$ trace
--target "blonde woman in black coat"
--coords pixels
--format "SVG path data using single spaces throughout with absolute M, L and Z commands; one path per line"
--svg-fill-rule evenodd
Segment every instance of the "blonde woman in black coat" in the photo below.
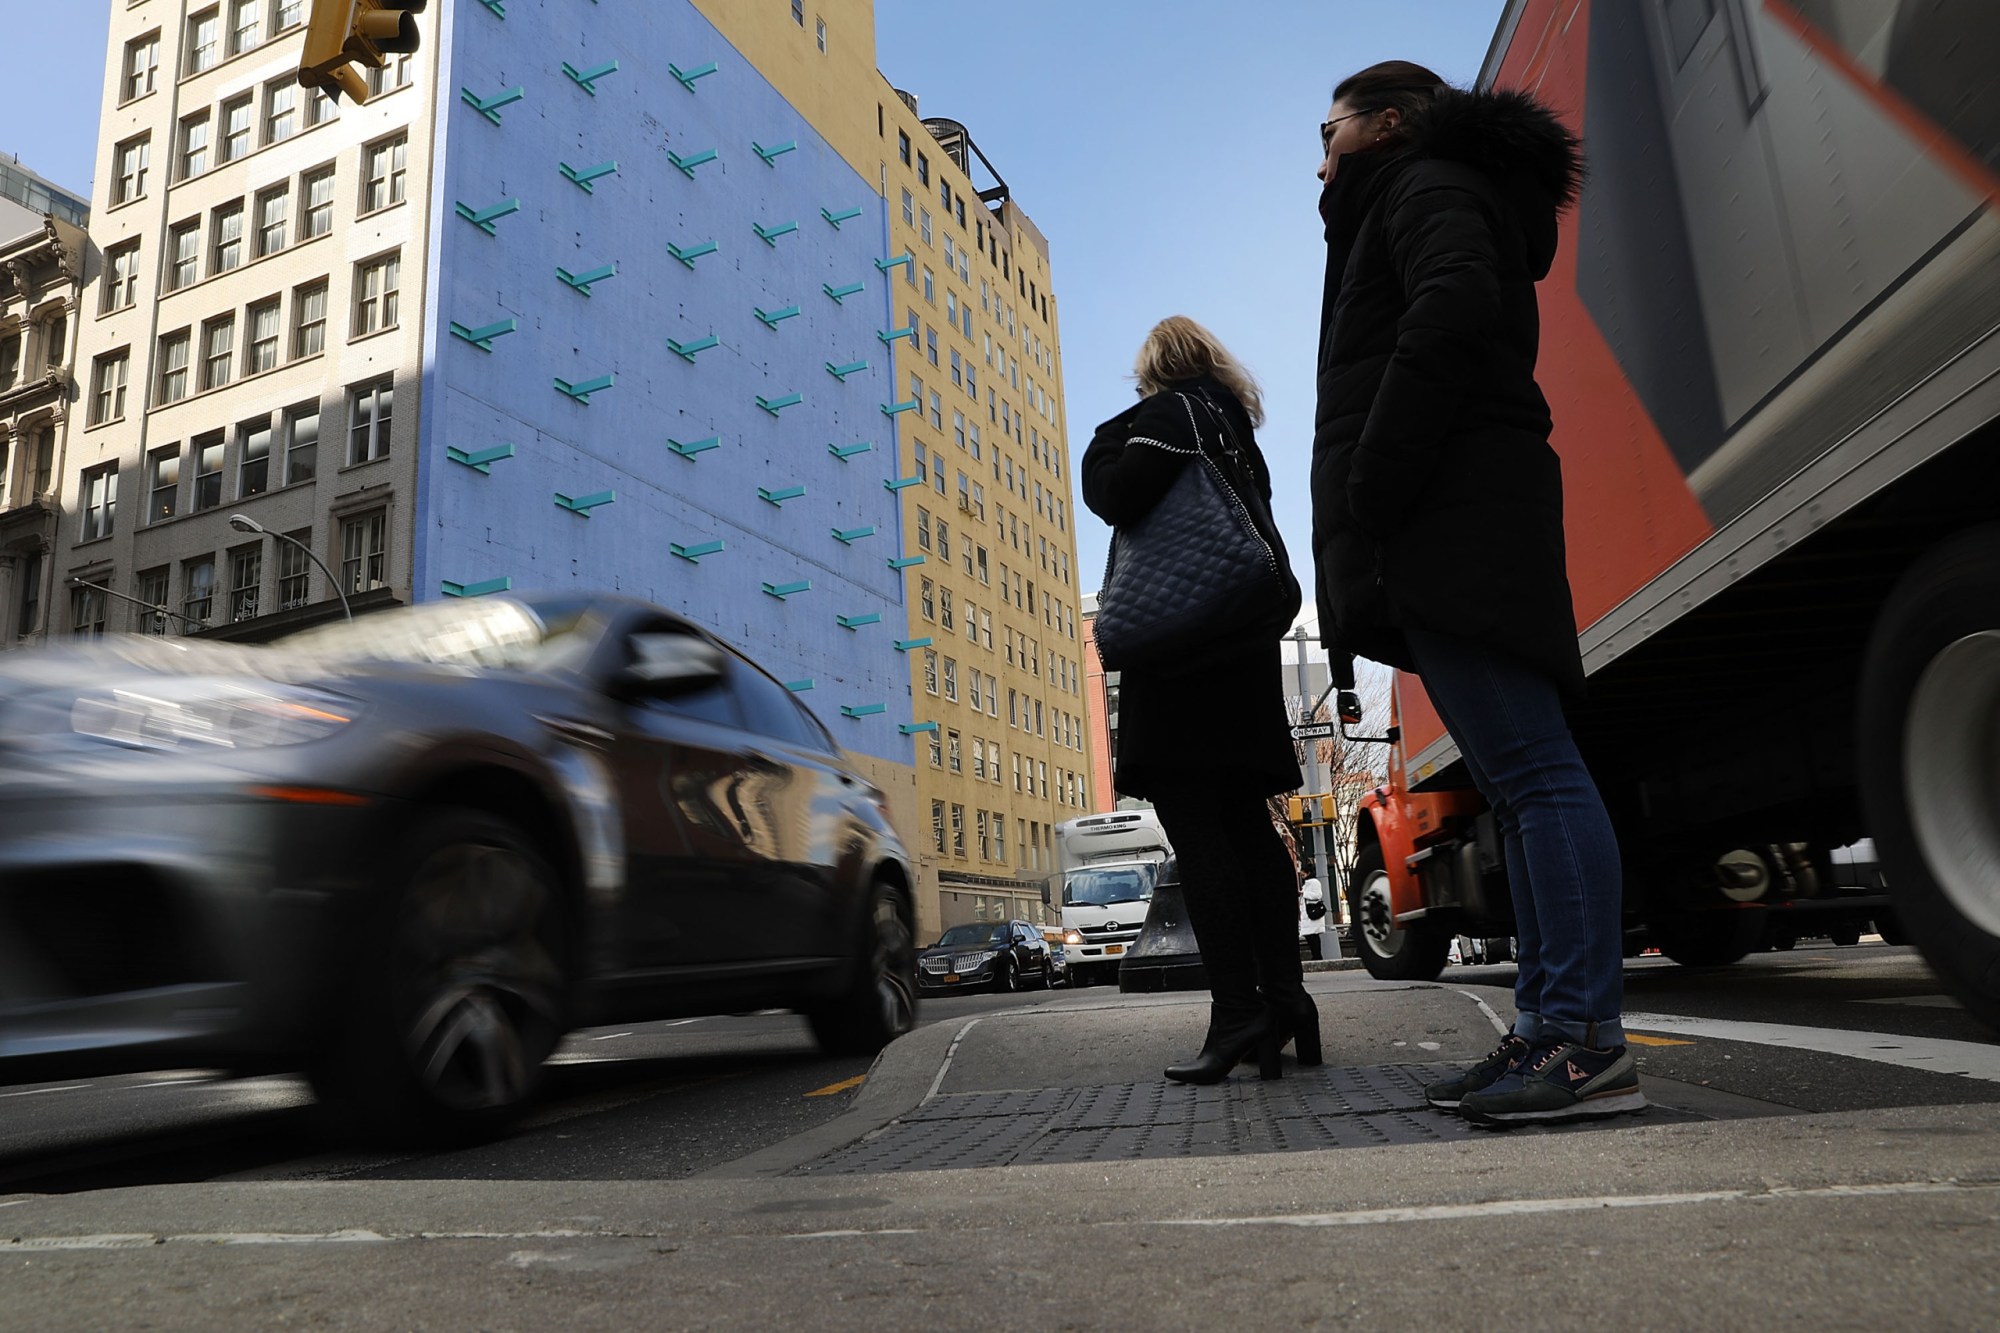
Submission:
M 1165 1070 L 1167 1078 L 1191 1083 L 1217 1083 L 1245 1056 L 1257 1055 L 1263 1078 L 1279 1076 L 1278 1050 L 1289 1038 L 1303 1065 L 1321 1061 L 1317 1012 L 1303 985 L 1298 949 L 1296 891 L 1292 862 L 1270 819 L 1265 798 L 1301 785 L 1284 698 L 1278 627 L 1270 634 L 1221 646 L 1187 675 L 1126 668 L 1122 673 L 1115 784 L 1119 794 L 1151 799 L 1177 856 L 1183 891 L 1212 991 L 1211 1021 L 1199 1056 Z M 1201 450 L 1235 450 L 1235 460 L 1221 459 L 1238 481 L 1270 501 L 1270 472 L 1253 436 L 1263 411 L 1257 383 L 1208 330 L 1188 318 L 1174 315 L 1153 328 L 1136 359 L 1140 403 L 1099 426 L 1081 464 L 1082 492 L 1087 507 L 1115 529 L 1142 521 Z

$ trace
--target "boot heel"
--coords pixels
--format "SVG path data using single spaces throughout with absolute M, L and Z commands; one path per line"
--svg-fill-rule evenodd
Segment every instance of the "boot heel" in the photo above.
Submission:
M 1257 1041 L 1256 1050 L 1260 1081 L 1271 1081 L 1280 1079 L 1282 1075 L 1280 1053 L 1283 1041 L 1282 1034 L 1273 1032 Z
M 1320 1066 L 1323 1061 L 1319 1022 L 1316 1008 L 1309 998 L 1297 1009 L 1293 1036 L 1298 1063 L 1304 1067 Z

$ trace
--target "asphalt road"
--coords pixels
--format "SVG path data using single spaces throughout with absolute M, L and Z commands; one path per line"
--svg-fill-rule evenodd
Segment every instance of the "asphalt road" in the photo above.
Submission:
M 822 1057 L 797 1017 L 769 1013 L 593 1030 L 574 1035 L 558 1055 L 544 1099 L 516 1132 L 498 1142 L 462 1150 L 401 1155 L 351 1152 L 325 1133 L 302 1082 L 284 1077 L 226 1079 L 205 1071 L 178 1071 L 0 1089 L 0 1192 L 63 1193 L 140 1185 L 227 1181 L 483 1180 L 671 1180 L 693 1176 L 830 1121 L 850 1107 L 869 1066 L 867 1059 Z M 1715 1091 L 1718 1106 L 1741 1114 L 1838 1111 L 2000 1101 L 2000 1081 L 1958 1071 L 1982 1047 L 2000 1068 L 1994 1037 L 1947 998 L 1913 949 L 1868 944 L 1755 955 L 1731 968 L 1693 971 L 1656 958 L 1627 963 L 1627 1012 L 1655 1017 L 1631 1023 L 1644 1074 Z M 923 1024 L 955 1023 L 998 1009 L 1070 1002 L 1068 991 L 1010 996 L 952 996 L 925 1001 Z M 1439 984 L 1486 997 L 1504 1011 L 1513 968 L 1449 967 Z M 1109 988 L 1082 992 L 1097 1004 L 1119 999 Z M 1412 1047 L 1411 1060 L 1436 1058 Z

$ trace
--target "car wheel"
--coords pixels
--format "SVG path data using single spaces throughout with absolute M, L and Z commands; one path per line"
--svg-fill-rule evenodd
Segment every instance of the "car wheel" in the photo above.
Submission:
M 1389 881 L 1379 843 L 1363 848 L 1358 854 L 1349 885 L 1349 915 L 1355 926 L 1356 947 L 1370 976 L 1386 980 L 1434 980 L 1441 974 L 1449 955 L 1451 935 L 1426 919 L 1399 926 L 1392 917 Z
M 918 1008 L 914 936 L 901 895 L 886 882 L 876 881 L 871 891 L 870 909 L 856 948 L 854 974 L 845 992 L 832 1001 L 805 1011 L 808 1022 L 822 1051 L 830 1055 L 872 1055 L 915 1026 Z
M 367 934 L 369 948 L 356 976 L 347 1023 L 311 1075 L 316 1091 L 343 1128 L 370 1138 L 438 1143 L 473 1140 L 498 1132 L 538 1088 L 544 1062 L 567 1027 L 568 976 L 565 919 L 559 880 L 529 840 L 513 826 L 480 811 L 448 810 L 428 815 L 401 841 L 388 865 L 409 868 L 394 894 L 385 895 Z
M 1848 947 L 1858 945 L 1861 932 L 1860 925 L 1849 922 L 1835 926 L 1828 931 L 1829 938 L 1835 947 Z
M 1764 938 L 1768 910 L 1760 907 L 1670 914 L 1649 921 L 1650 933 L 1663 954 L 1680 965 L 1695 967 L 1725 966 L 1737 962 L 1754 950 Z
M 995 974 L 993 986 L 994 993 L 1019 993 L 1025 988 L 1021 981 L 1018 968 L 1006 962 L 995 963 Z
M 1881 937 L 1885 944 L 1896 946 L 1909 944 L 1908 936 L 1902 929 L 1900 923 L 1892 911 L 1877 917 L 1873 922 L 1876 933 Z
M 1045 991 L 1053 989 L 1055 982 L 1052 964 L 1045 959 L 1040 972 L 1037 988 Z

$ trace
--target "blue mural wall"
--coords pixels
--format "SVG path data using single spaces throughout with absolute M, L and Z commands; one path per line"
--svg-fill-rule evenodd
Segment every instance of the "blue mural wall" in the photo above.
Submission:
M 436 160 L 414 586 L 419 600 L 509 590 L 606 588 L 650 599 L 711 627 L 789 683 L 849 748 L 908 764 L 913 756 L 896 423 L 889 371 L 891 260 L 884 201 L 686 0 L 596 5 L 580 0 L 465 0 L 445 15 Z

